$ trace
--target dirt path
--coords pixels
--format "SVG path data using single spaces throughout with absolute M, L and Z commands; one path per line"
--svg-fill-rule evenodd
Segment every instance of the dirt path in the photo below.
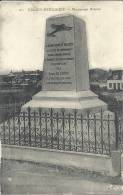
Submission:
M 102 178 L 99 176 L 93 176 L 93 178 L 90 178 L 89 175 L 86 175 L 78 173 L 74 173 L 67 171 L 58 169 L 58 168 L 45 165 L 38 164 L 28 163 L 13 161 L 8 161 L 4 160 L 2 164 L 2 194 L 13 194 L 11 195 L 18 194 L 34 194 L 34 195 L 38 194 L 42 195 L 46 194 L 61 195 L 61 194 L 66 195 L 74 195 L 78 194 L 83 195 L 122 195 L 123 193 L 123 187 L 119 184 L 113 184 L 106 179 L 108 178 Z

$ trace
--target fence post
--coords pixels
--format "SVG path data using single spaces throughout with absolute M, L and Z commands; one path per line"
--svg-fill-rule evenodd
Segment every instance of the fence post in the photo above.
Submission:
M 58 111 L 56 115 L 57 127 L 57 148 L 59 151 L 59 135 L 60 137 L 59 130 L 59 116 Z
M 111 139 L 110 141 L 111 138 L 110 133 L 111 129 L 110 124 L 110 115 L 108 113 L 107 120 L 108 126 L 107 124 L 108 128 L 108 140 L 109 152 L 108 150 L 109 154 L 111 154 L 111 141 L 110 143 Z
M 47 121 L 48 121 L 47 118 L 48 120 L 47 115 L 47 111 L 45 109 L 45 139 L 46 149 L 48 146 L 48 139 L 47 135 L 48 131 L 47 124 L 48 126 Z
M 28 120 L 29 134 L 29 146 L 31 146 L 31 116 L 30 112 L 31 110 L 29 106 L 27 110 L 28 110 Z
M 119 123 L 118 112 L 115 112 L 115 125 L 116 139 L 116 145 L 115 146 L 117 151 L 119 147 Z
M 40 147 L 42 147 L 42 110 L 43 109 L 39 108 L 39 119 L 40 133 Z
M 61 109 L 62 115 L 62 126 L 63 130 L 62 134 L 63 132 L 62 136 L 64 137 L 62 139 L 63 143 L 62 141 L 63 148 L 61 149 L 65 150 L 65 131 L 64 133 L 65 125 L 65 109 Z
M 54 140 L 53 133 L 53 109 L 51 107 L 50 111 L 50 115 L 51 129 L 51 147 L 53 150 L 53 138 Z
M 21 143 L 21 139 L 20 126 L 20 117 L 21 113 L 19 113 L 18 116 L 18 128 L 19 132 L 18 130 L 19 134 L 19 145 L 21 145 L 20 141 Z M 10 121 L 9 119 L 9 123 L 10 125 Z
M 77 146 L 78 142 L 77 137 L 77 110 L 75 108 L 74 113 L 74 125 L 75 129 L 74 127 L 75 131 L 75 150 L 76 152 L 78 147 Z
M 88 137 L 88 146 L 89 148 L 88 147 L 90 153 L 90 113 L 91 112 L 87 111 L 87 123 Z
M 103 112 L 101 108 L 101 152 L 103 155 Z
M 69 133 L 69 149 L 71 152 L 71 116 L 70 111 L 68 116 L 69 118 L 68 117 L 69 125 L 69 129 L 68 127 L 69 131 L 68 129 Z
M 23 118 L 24 130 L 24 146 L 25 144 L 25 133 L 26 135 L 25 128 L 25 112 L 23 112 Z
M 14 136 L 13 134 L 14 138 L 13 136 L 14 142 L 14 146 L 16 142 L 15 141 L 16 137 L 15 136 L 15 112 L 14 110 L 12 114 L 13 122 L 13 130 Z
M 34 132 L 35 136 L 34 137 L 34 141 L 35 143 L 34 144 L 36 148 L 37 140 L 36 134 L 37 136 L 36 131 L 36 112 L 35 109 L 33 113 L 34 119 Z
M 94 148 L 96 154 L 97 150 L 97 134 L 96 136 L 97 132 L 97 128 L 96 124 L 97 126 L 96 119 L 97 121 L 96 116 L 96 114 L 94 112 L 94 143 L 95 141 Z

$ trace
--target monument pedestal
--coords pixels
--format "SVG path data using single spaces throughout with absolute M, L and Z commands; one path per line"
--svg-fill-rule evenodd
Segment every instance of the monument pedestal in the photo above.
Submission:
M 93 111 L 107 110 L 107 105 L 102 101 L 99 98 L 98 100 L 98 96 L 91 91 L 89 90 L 87 91 L 78 91 L 80 92 L 72 91 L 42 91 L 33 96 L 33 99 L 27 103 L 22 107 L 22 109 L 26 109 L 27 107 L 31 107 L 31 109 L 44 108 L 57 108 L 74 109 L 78 109 L 84 111 L 88 110 Z

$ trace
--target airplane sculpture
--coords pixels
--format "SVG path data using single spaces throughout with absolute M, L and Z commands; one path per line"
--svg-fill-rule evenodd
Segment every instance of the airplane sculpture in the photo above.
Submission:
M 52 29 L 55 29 L 51 32 L 46 34 L 48 35 L 46 36 L 55 37 L 57 32 L 62 31 L 68 31 L 72 29 L 72 27 L 69 27 L 64 24 L 57 25 L 55 24 L 51 24 Z

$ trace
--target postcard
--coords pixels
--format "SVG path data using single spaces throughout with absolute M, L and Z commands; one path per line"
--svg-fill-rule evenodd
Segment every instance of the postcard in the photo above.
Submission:
M 77 194 L 86 195 L 107 195 L 111 194 L 117 195 L 123 193 L 123 92 L 123 18 L 123 1 L 2 1 L 0 9 L 0 128 L 1 150 L 1 194 L 34 194 L 73 195 Z

